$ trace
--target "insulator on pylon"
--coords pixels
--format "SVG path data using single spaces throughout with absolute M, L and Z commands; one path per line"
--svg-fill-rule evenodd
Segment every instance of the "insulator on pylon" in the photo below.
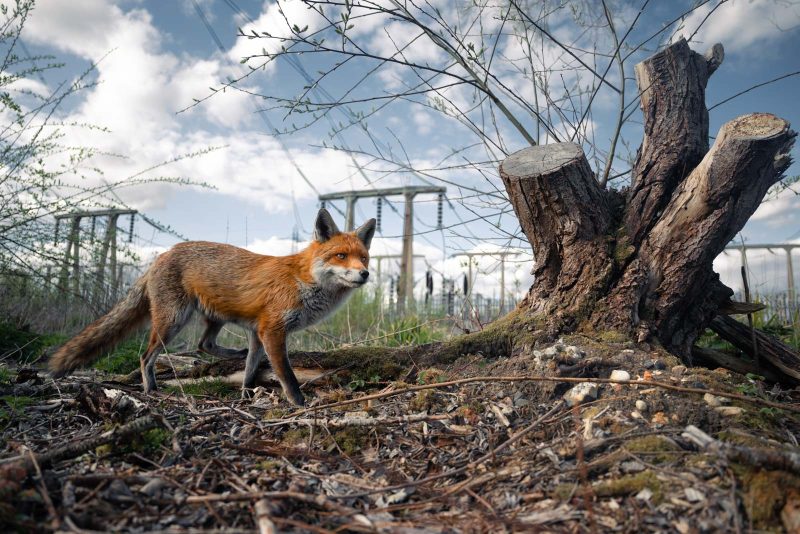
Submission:
M 426 273 L 426 283 L 427 295 L 432 295 L 434 290 L 434 287 L 433 276 L 430 270 L 429 269 Z
M 444 196 L 443 192 L 438 194 L 437 211 L 437 229 L 441 229 L 443 225 L 443 204 Z
M 60 219 L 56 219 L 55 230 L 54 236 L 54 240 L 53 244 L 56 245 L 58 241 L 59 235 L 60 223 Z
M 96 229 L 96 217 L 91 217 L 90 243 L 94 243 L 95 241 Z
M 128 242 L 132 242 L 133 238 L 134 230 L 135 214 L 131 214 L 130 219 L 129 231 Z
M 464 273 L 463 286 L 463 295 L 467 295 L 469 291 L 469 284 L 468 275 Z
M 324 200 L 320 202 L 320 209 L 326 209 L 326 203 Z
M 382 211 L 383 197 L 378 196 L 377 200 L 376 213 L 376 229 L 378 233 L 382 233 Z

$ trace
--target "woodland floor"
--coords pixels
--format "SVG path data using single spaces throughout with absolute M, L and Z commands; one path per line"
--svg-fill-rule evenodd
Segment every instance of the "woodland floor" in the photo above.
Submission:
M 797 452 L 800 420 L 796 411 L 766 406 L 763 401 L 798 403 L 800 394 L 725 371 L 683 367 L 674 357 L 644 345 L 603 343 L 576 336 L 531 352 L 494 360 L 470 355 L 440 369 L 409 369 L 404 382 L 354 380 L 347 369 L 335 374 L 305 369 L 301 376 L 318 378 L 303 388 L 312 406 L 433 383 L 436 387 L 298 414 L 271 387 L 259 388 L 254 400 L 240 400 L 237 387 L 220 379 L 169 386 L 152 399 L 108 374 L 92 371 L 54 383 L 40 371 L 14 369 L 0 388 L 0 527 L 3 531 L 260 532 L 407 532 L 733 532 L 780 531 L 800 528 L 800 477 L 789 472 L 700 450 L 682 434 L 692 424 L 721 441 L 760 451 Z M 597 398 L 570 409 L 562 399 L 574 383 L 497 381 L 502 376 L 607 377 L 614 370 L 626 370 L 632 379 L 745 395 L 748 401 L 674 391 L 651 385 L 597 384 Z M 119 437 L 110 431 L 140 418 L 154 428 Z M 161 358 L 162 370 L 192 364 L 196 358 Z M 67 444 L 75 450 L 51 462 L 43 455 Z M 488 377 L 474 382 L 443 387 L 435 384 L 468 377 Z M 105 434 L 110 443 L 81 448 L 82 442 Z

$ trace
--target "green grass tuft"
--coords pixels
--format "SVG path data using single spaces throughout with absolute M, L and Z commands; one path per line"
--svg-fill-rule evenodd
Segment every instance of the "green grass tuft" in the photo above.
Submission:
M 113 374 L 127 374 L 139 369 L 140 365 L 140 354 L 146 349 L 146 341 L 143 335 L 130 338 L 119 345 L 111 352 L 101 357 L 94 365 L 95 368 Z

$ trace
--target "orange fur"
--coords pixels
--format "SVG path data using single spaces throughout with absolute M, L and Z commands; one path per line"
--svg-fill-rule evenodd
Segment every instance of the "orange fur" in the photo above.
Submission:
M 339 233 L 331 219 L 332 234 L 325 239 L 315 240 L 305 249 L 297 254 L 281 257 L 261 255 L 230 245 L 199 241 L 178 244 L 159 256 L 127 296 L 105 316 L 92 323 L 55 353 L 48 364 L 55 375 L 61 376 L 81 365 L 87 364 L 112 347 L 150 315 L 151 331 L 148 347 L 141 359 L 142 374 L 146 392 L 155 389 L 154 361 L 160 351 L 181 329 L 195 308 L 210 321 L 239 323 L 252 333 L 247 375 L 252 379 L 261 349 L 266 352 L 274 370 L 291 400 L 302 404 L 302 397 L 287 358 L 285 344 L 289 317 L 295 318 L 299 329 L 308 325 L 303 321 L 317 321 L 331 310 L 321 310 L 317 315 L 306 310 L 316 297 L 308 294 L 321 287 L 325 297 L 333 295 L 326 303 L 332 309 L 356 287 L 366 281 L 368 262 L 368 246 L 374 231 L 374 219 L 353 233 Z M 356 281 L 333 277 L 330 289 L 315 277 L 315 266 L 353 277 L 362 276 Z M 311 319 L 303 318 L 302 313 L 310 313 Z

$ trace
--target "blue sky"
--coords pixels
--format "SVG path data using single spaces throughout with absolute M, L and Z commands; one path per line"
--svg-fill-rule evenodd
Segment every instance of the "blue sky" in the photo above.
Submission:
M 118 180 L 173 157 L 208 147 L 222 147 L 208 154 L 166 166 L 151 174 L 183 177 L 212 184 L 216 190 L 156 185 L 122 191 L 123 200 L 192 239 L 225 241 L 267 253 L 289 253 L 293 228 L 307 239 L 318 202 L 285 153 L 284 145 L 321 193 L 368 186 L 346 154 L 325 149 L 320 145 L 342 142 L 330 138 L 331 126 L 325 119 L 277 142 L 255 110 L 270 106 L 268 102 L 231 89 L 179 113 L 225 81 L 246 72 L 238 60 L 275 44 L 237 37 L 238 28 L 277 31 L 279 24 L 275 2 L 211 0 L 118 0 L 40 0 L 26 30 L 25 41 L 32 53 L 53 53 L 67 65 L 46 77 L 48 87 L 78 74 L 93 61 L 99 61 L 95 77 L 100 84 L 77 95 L 63 110 L 64 118 L 109 127 L 110 133 L 74 131 L 76 140 L 126 157 L 99 160 L 108 180 Z M 706 101 L 710 106 L 754 84 L 800 70 L 800 7 L 791 2 L 734 0 L 715 8 L 717 1 L 706 4 L 651 42 L 653 46 L 673 35 L 693 35 L 691 46 L 702 53 L 715 42 L 724 43 L 726 60 L 709 82 Z M 486 196 L 500 186 L 494 163 L 482 166 L 483 173 L 467 170 L 431 172 L 437 177 L 463 184 L 467 189 L 449 188 L 443 231 L 435 231 L 435 201 L 423 197 L 417 207 L 417 229 L 426 232 L 415 240 L 416 251 L 425 254 L 434 268 L 452 275 L 463 270 L 458 260 L 443 261 L 453 252 L 525 245 L 506 236 L 518 231 L 513 215 L 496 215 L 502 205 Z M 473 144 L 476 138 L 454 120 L 421 105 L 417 102 L 397 101 L 369 119 L 369 132 L 382 143 L 420 167 L 431 167 L 453 148 Z M 748 111 L 773 112 L 800 128 L 800 76 L 794 76 L 749 93 L 710 111 L 712 137 L 723 123 Z M 761 207 L 742 235 L 750 243 L 800 241 L 800 197 L 790 191 Z M 583 3 L 576 16 L 569 9 L 559 10 L 546 19 L 550 32 L 567 42 L 594 43 L 601 52 L 612 50 L 607 34 L 582 31 L 575 17 L 588 20 L 598 15 L 593 2 Z M 247 91 L 289 97 L 300 92 L 305 82 L 287 62 L 279 61 L 248 77 L 240 86 Z M 689 2 L 650 2 L 628 38 L 633 44 L 644 40 L 689 7 Z M 409 30 L 389 20 L 357 21 L 354 37 L 380 51 L 410 38 Z M 586 131 L 602 150 L 607 150 L 618 108 L 615 93 L 601 89 Z M 575 63 L 543 48 L 542 67 L 563 68 L 564 80 L 548 80 L 555 95 L 557 82 L 579 89 L 589 87 L 593 77 L 575 69 Z M 365 96 L 383 93 L 409 82 L 410 72 L 386 68 L 376 73 L 352 94 Z M 376 186 L 420 183 L 418 176 L 387 171 L 387 166 L 358 155 L 357 159 Z M 325 90 L 336 96 L 343 94 L 370 65 L 353 61 L 326 79 Z M 376 252 L 398 252 L 401 217 L 389 207 L 384 210 L 383 239 L 377 240 Z M 514 73 L 514 44 L 506 41 L 507 67 L 497 66 L 499 77 L 521 92 L 529 90 Z M 628 27 L 641 6 L 641 2 L 610 2 L 617 27 Z M 409 57 L 432 64 L 443 61 L 440 51 L 422 39 L 408 47 Z M 507 153 L 525 147 L 525 142 L 501 116 L 497 129 Z M 282 4 L 293 23 L 316 25 L 313 13 L 296 0 Z M 286 116 L 282 109 L 262 112 L 280 129 L 305 123 L 309 115 Z M 351 127 L 342 135 L 349 148 L 371 150 L 371 139 Z M 634 152 L 642 135 L 638 110 L 622 134 Z M 482 264 L 484 292 L 496 291 L 497 268 L 489 258 Z M 455 20 L 468 15 L 465 3 L 440 1 L 432 3 Z M 299 61 L 311 75 L 330 66 L 330 58 L 305 55 Z M 140 244 L 144 251 L 169 245 L 174 239 L 162 234 L 146 235 Z M 375 202 L 363 201 L 358 204 L 357 222 L 375 215 Z M 636 52 L 626 63 L 626 77 L 633 77 L 633 64 L 653 52 L 653 47 Z M 521 264 L 506 276 L 519 278 L 522 290 L 528 287 L 527 265 Z M 489 157 L 479 148 L 465 152 L 465 159 L 479 163 Z M 225 52 L 221 52 L 197 13 L 201 8 Z M 721 271 L 734 269 L 737 259 L 718 262 Z M 354 111 L 369 111 L 373 103 L 351 105 Z M 469 94 L 453 92 L 449 94 L 467 104 Z M 621 157 L 614 162 L 614 171 L 626 169 Z M 636 92 L 631 78 L 625 83 L 629 96 Z M 620 85 L 614 67 L 608 80 Z M 489 221 L 459 222 L 487 215 Z M 481 21 L 489 27 L 497 21 L 490 16 Z M 596 169 L 604 159 L 589 157 Z M 800 174 L 796 163 L 787 174 Z M 331 112 L 337 123 L 343 117 Z

